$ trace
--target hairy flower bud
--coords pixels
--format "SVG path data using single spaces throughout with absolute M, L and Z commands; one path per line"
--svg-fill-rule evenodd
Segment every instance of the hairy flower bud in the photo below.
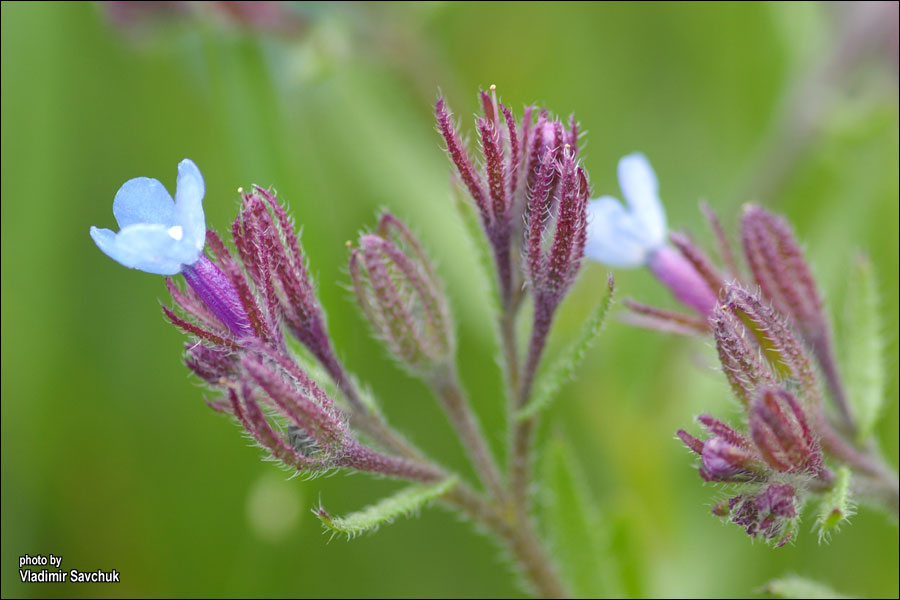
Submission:
M 823 473 L 824 467 L 818 443 L 813 436 L 802 406 L 796 400 L 793 395 L 781 388 L 766 388 L 759 391 L 750 408 L 749 421 L 749 428 L 755 444 L 770 467 L 778 471 L 805 472 L 815 475 Z
M 233 351 L 223 348 L 194 343 L 185 343 L 185 364 L 200 378 L 211 384 L 219 384 L 223 380 L 231 380 L 237 378 L 239 367 L 237 356 Z
M 282 319 L 290 332 L 330 371 L 335 361 L 325 326 L 324 314 L 317 300 L 298 238 L 283 207 L 276 201 L 274 193 L 256 186 L 251 192 L 242 193 L 242 209 L 232 228 L 235 244 L 244 266 L 257 288 L 264 297 L 270 311 Z
M 535 296 L 536 310 L 553 311 L 575 279 L 583 259 L 586 240 L 586 206 L 591 192 L 583 169 L 577 164 L 573 150 L 568 145 L 557 159 L 549 150 L 544 157 L 533 192 L 530 196 L 527 213 L 529 217 L 528 230 L 527 266 L 529 282 Z
M 757 460 L 757 456 L 749 450 L 740 446 L 733 445 L 723 438 L 719 437 L 712 437 L 704 443 L 701 454 L 702 464 L 701 474 L 706 479 L 713 481 L 741 481 L 752 479 L 751 469 Z
M 828 332 L 827 321 L 823 312 L 822 300 L 809 267 L 790 226 L 785 220 L 770 213 L 761 207 L 750 205 L 745 208 L 741 226 L 741 235 L 746 257 L 754 278 L 765 297 L 769 299 L 778 311 L 792 318 L 806 341 L 813 347 Z
M 545 109 L 539 112 L 535 123 L 533 107 L 526 108 L 521 121 L 517 123 L 510 109 L 497 100 L 495 87 L 491 86 L 490 93 L 482 91 L 479 96 L 483 115 L 475 120 L 483 158 L 483 172 L 476 168 L 451 120 L 451 115 L 443 98 L 438 100 L 435 109 L 439 131 L 445 140 L 447 152 L 456 169 L 460 183 L 472 199 L 480 217 L 482 227 L 493 251 L 502 303 L 507 306 L 517 303 L 521 296 L 521 274 L 514 262 L 515 255 L 527 246 L 536 226 L 540 237 L 551 220 L 550 207 L 556 208 L 560 193 L 555 189 L 569 176 L 557 171 L 565 162 L 563 155 L 569 152 L 572 161 L 577 152 L 578 127 L 573 117 L 566 127 L 560 121 L 551 119 Z M 569 248 L 560 248 L 558 259 L 564 262 L 564 257 L 571 253 Z M 522 231 L 523 216 L 529 223 L 529 232 Z M 570 278 L 567 272 L 559 274 L 563 280 Z M 558 213 L 570 221 L 572 216 Z M 583 184 L 576 181 L 575 190 Z
M 355 293 L 362 309 L 376 334 L 385 341 L 394 356 L 412 370 L 422 372 L 444 364 L 453 357 L 454 339 L 447 301 L 440 281 L 419 243 L 404 224 L 391 215 L 384 215 L 379 223 L 378 234 L 365 234 L 360 237 L 359 248 L 353 250 L 350 257 L 349 269 Z
M 765 474 L 766 466 L 753 446 L 752 442 L 724 423 L 707 415 L 702 415 L 697 419 L 713 436 L 703 442 L 682 430 L 678 430 L 678 436 L 687 446 L 701 457 L 700 476 L 707 481 L 725 481 L 732 482 L 749 481 L 761 478 Z
M 779 547 L 791 540 L 796 527 L 797 507 L 796 490 L 791 484 L 771 484 L 757 495 L 740 494 L 731 498 L 728 503 L 728 509 L 731 521 L 744 528 L 751 537 L 759 536 Z
M 736 395 L 745 407 L 750 404 L 756 386 L 761 383 L 774 383 L 775 379 L 760 357 L 757 346 L 751 339 L 741 321 L 733 314 L 721 306 L 717 306 L 712 315 L 710 321 L 722 370 Z
M 838 366 L 834 356 L 831 330 L 823 306 L 822 299 L 809 266 L 789 224 L 785 220 L 770 213 L 759 206 L 746 206 L 742 222 L 742 240 L 747 260 L 754 277 L 764 296 L 770 300 L 775 308 L 789 318 L 818 361 L 844 422 L 844 427 L 851 432 L 855 429 L 855 422 L 840 378 Z
M 723 309 L 741 321 L 758 346 L 772 373 L 779 380 L 784 380 L 790 385 L 798 389 L 804 401 L 811 406 L 820 403 L 820 396 L 816 377 L 800 343 L 782 317 L 755 295 L 737 285 L 731 284 L 726 287 Z

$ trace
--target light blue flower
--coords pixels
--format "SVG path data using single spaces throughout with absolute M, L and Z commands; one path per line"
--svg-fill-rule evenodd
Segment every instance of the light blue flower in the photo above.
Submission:
M 178 164 L 177 188 L 174 201 L 166 189 L 158 180 L 144 177 L 132 179 L 121 186 L 114 199 L 113 212 L 120 228 L 119 232 L 91 227 L 91 237 L 103 252 L 124 266 L 155 274 L 172 275 L 182 272 L 182 266 L 194 264 L 201 258 L 205 242 L 206 228 L 202 202 L 206 188 L 201 173 L 192 160 L 186 158 Z
M 612 196 L 603 196 L 588 203 L 588 233 L 585 254 L 590 258 L 613 267 L 631 268 L 645 265 L 653 254 L 665 244 L 667 236 L 667 228 L 665 212 L 658 195 L 658 183 L 655 173 L 644 155 L 639 153 L 633 153 L 622 158 L 618 165 L 618 180 L 628 207 Z

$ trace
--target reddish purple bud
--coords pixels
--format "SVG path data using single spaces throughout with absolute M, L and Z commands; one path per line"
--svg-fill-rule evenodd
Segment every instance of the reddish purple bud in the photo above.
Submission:
M 242 386 L 240 395 L 230 388 L 228 394 L 231 405 L 231 411 L 241 423 L 245 429 L 261 446 L 269 451 L 275 458 L 299 471 L 307 471 L 331 468 L 330 465 L 322 461 L 312 460 L 297 452 L 283 436 L 275 432 L 265 415 L 258 405 L 254 394 L 248 386 Z
M 696 418 L 707 430 L 711 435 L 720 437 L 732 445 L 744 449 L 752 449 L 752 442 L 723 422 L 708 415 L 701 415 Z
M 237 356 L 233 351 L 218 347 L 212 347 L 199 343 L 185 343 L 185 365 L 201 378 L 213 385 L 220 385 L 225 380 L 232 380 L 238 377 L 239 363 Z
M 243 208 L 233 230 L 236 245 L 245 267 L 256 288 L 264 297 L 271 327 L 277 327 L 278 320 L 283 320 L 288 329 L 319 361 L 336 381 L 341 382 L 346 378 L 335 356 L 326 329 L 324 314 L 316 296 L 301 246 L 286 211 L 272 192 L 255 186 L 254 192 L 242 194 Z
M 529 202 L 529 231 L 527 257 L 529 281 L 537 303 L 545 305 L 545 310 L 552 312 L 576 278 L 584 257 L 586 221 L 587 217 L 586 206 L 590 191 L 585 173 L 577 163 L 573 152 L 569 148 L 562 153 L 561 158 L 551 163 L 551 153 L 546 153 Z M 548 195 L 549 189 L 548 183 L 554 178 L 558 180 L 553 199 Z M 555 225 L 552 231 L 544 231 L 544 222 L 549 222 Z M 550 249 L 545 249 L 544 238 L 550 236 Z M 555 173 L 549 171 L 552 163 Z
M 681 302 L 697 311 L 702 316 L 709 316 L 716 305 L 717 301 L 718 290 L 713 290 L 704 278 L 697 270 L 693 264 L 680 253 L 668 246 L 662 246 L 649 257 L 648 266 L 654 274 L 663 284 L 667 286 L 674 296 Z
M 757 395 L 750 408 L 749 425 L 754 442 L 762 455 L 771 468 L 779 471 L 802 472 L 818 475 L 824 470 L 820 448 L 811 431 L 803 408 L 789 392 L 780 388 L 763 388 Z
M 765 489 L 757 498 L 757 504 L 759 511 L 763 514 L 784 518 L 792 518 L 797 516 L 796 504 L 795 503 L 796 491 L 794 487 L 788 484 L 772 484 Z
M 349 439 L 349 432 L 347 426 L 329 398 L 308 379 L 306 386 L 301 385 L 288 374 L 273 366 L 268 366 L 260 359 L 247 356 L 242 362 L 242 367 L 255 385 L 264 394 L 263 399 L 284 418 L 301 429 L 327 453 L 332 456 L 340 456 Z
M 755 496 L 743 494 L 731 498 L 727 503 L 732 522 L 744 528 L 750 537 L 761 537 L 779 547 L 788 542 L 793 535 L 796 515 L 796 489 L 789 484 L 771 484 Z M 724 511 L 724 506 L 720 508 Z
M 443 137 L 447 146 L 446 150 L 457 169 L 460 179 L 474 201 L 480 213 L 484 223 L 492 222 L 492 216 L 485 192 L 483 188 L 482 180 L 470 158 L 456 130 L 451 121 L 451 116 L 443 98 L 439 98 L 435 108 L 439 131 Z
M 712 315 L 710 321 L 722 370 L 729 382 L 735 394 L 745 407 L 749 405 L 759 383 L 774 384 L 775 380 L 768 367 L 764 364 L 759 355 L 758 347 L 747 334 L 746 329 L 741 321 L 733 314 L 721 306 L 717 306 Z
M 529 277 L 555 289 L 560 298 L 577 271 L 583 252 L 585 233 L 581 215 L 586 211 L 571 199 L 589 195 L 587 179 L 575 161 L 577 128 L 573 118 L 567 131 L 559 121 L 550 120 L 546 111 L 541 111 L 536 124 L 532 124 L 534 109 L 527 108 L 518 127 L 511 111 L 497 100 L 494 86 L 489 92 L 480 92 L 480 100 L 484 116 L 477 119 L 476 124 L 483 157 L 483 174 L 476 170 L 450 121 L 450 114 L 441 98 L 436 107 L 438 127 L 446 142 L 448 153 L 458 172 L 459 177 L 478 209 L 486 237 L 492 246 L 502 302 L 512 310 L 521 298 L 520 277 L 513 260 L 522 250 L 527 257 Z M 546 228 L 552 221 L 559 235 L 547 234 Z M 522 230 L 523 215 L 528 229 Z
M 502 144 L 499 131 L 496 126 L 494 121 L 486 118 L 480 118 L 477 122 L 478 129 L 485 160 L 485 166 L 491 203 L 491 210 L 495 227 L 510 223 L 507 219 L 509 206 L 507 199 L 507 188 L 504 178 L 504 170 Z
M 509 160 L 507 173 L 508 185 L 508 193 L 510 209 L 515 202 L 515 197 L 518 187 L 518 182 L 520 178 L 520 157 L 522 149 L 518 137 L 516 124 L 512 112 L 505 106 L 501 104 L 500 108 L 503 113 L 509 144 Z
M 544 184 L 549 176 L 548 169 L 552 153 L 546 153 L 537 184 L 528 200 L 528 224 L 527 273 L 534 300 L 534 311 L 532 333 L 522 380 L 522 397 L 527 397 L 539 364 L 556 309 L 576 279 L 584 257 L 587 213 L 586 208 L 590 190 L 586 175 L 577 163 L 571 148 L 565 148 L 559 159 L 554 161 L 554 178 L 558 183 L 553 187 L 555 195 L 551 201 Z M 554 225 L 544 230 L 543 219 Z M 550 238 L 550 247 L 545 249 L 544 238 Z
M 855 427 L 834 355 L 831 331 L 814 278 L 791 228 L 785 220 L 770 213 L 759 206 L 746 206 L 742 224 L 742 239 L 747 260 L 756 281 L 763 293 L 781 313 L 789 317 L 817 359 L 848 430 L 853 431 Z
M 454 351 L 454 336 L 447 302 L 442 285 L 421 246 L 404 224 L 392 216 L 386 214 L 379 223 L 379 235 L 367 234 L 360 237 L 360 247 L 351 253 L 349 270 L 358 302 L 376 334 L 384 340 L 395 357 L 415 371 L 427 371 L 451 359 Z
M 753 479 L 765 469 L 757 454 L 753 451 L 741 446 L 734 445 L 722 437 L 712 437 L 703 444 L 701 455 L 704 478 L 715 481 L 747 481 Z
M 742 221 L 742 240 L 747 260 L 756 282 L 760 287 L 764 296 L 782 313 L 791 317 L 809 343 L 813 345 L 828 332 L 827 322 L 822 307 L 822 301 L 810 269 L 789 225 L 784 219 L 773 215 L 761 207 L 751 205 L 746 207 Z
M 759 347 L 772 372 L 778 379 L 789 380 L 800 388 L 804 402 L 811 406 L 820 403 L 820 398 L 816 376 L 803 349 L 791 330 L 778 314 L 755 295 L 736 285 L 730 284 L 726 291 L 723 308 L 740 320 Z

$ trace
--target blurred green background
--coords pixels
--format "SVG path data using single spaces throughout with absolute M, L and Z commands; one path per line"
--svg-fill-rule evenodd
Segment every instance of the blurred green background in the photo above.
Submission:
M 321 499 L 336 514 L 361 508 L 397 485 L 360 476 L 289 481 L 203 400 L 204 391 L 180 363 L 183 335 L 164 322 L 158 303 L 166 298 L 162 278 L 121 268 L 98 251 L 88 236 L 89 225 L 112 227 L 111 201 L 120 184 L 134 176 L 156 177 L 173 191 L 177 161 L 190 156 L 206 176 L 208 225 L 224 232 L 237 211 L 237 186 L 273 185 L 292 206 L 338 349 L 351 369 L 372 386 L 393 423 L 445 463 L 464 469 L 460 448 L 425 388 L 396 369 L 369 334 L 346 290 L 346 243 L 385 206 L 411 223 L 440 262 L 457 315 L 463 376 L 495 447 L 502 447 L 504 412 L 491 323 L 484 311 L 484 287 L 451 200 L 447 162 L 433 127 L 432 107 L 439 88 L 469 131 L 479 86 L 497 85 L 503 99 L 517 111 L 535 101 L 564 116 L 574 111 L 588 135 L 584 158 L 595 193 L 618 193 L 614 164 L 634 149 L 647 153 L 658 173 L 671 224 L 709 240 L 696 204 L 706 198 L 732 227 L 744 201 L 758 200 L 789 216 L 804 243 L 837 322 L 854 249 L 869 252 L 882 282 L 890 402 L 879 432 L 889 462 L 897 465 L 898 119 L 896 50 L 877 49 L 819 97 L 830 98 L 812 134 L 789 159 L 782 157 L 784 125 L 794 126 L 790 99 L 833 49 L 843 17 L 819 4 L 605 4 L 569 3 L 304 4 L 272 30 L 206 4 L 150 21 L 87 3 L 2 3 L 2 596 L 521 596 L 493 543 L 439 507 L 349 543 L 325 538 L 309 509 Z M 673 433 L 702 411 L 738 419 L 708 343 L 635 330 L 613 320 L 579 374 L 548 414 L 548 425 L 576 449 L 611 536 L 613 568 L 628 595 L 739 596 L 756 594 L 769 579 L 791 573 L 820 580 L 849 595 L 898 596 L 898 528 L 887 516 L 864 508 L 829 544 L 819 544 L 808 516 L 795 545 L 775 551 L 712 517 L 708 509 L 722 491 L 704 485 Z M 119 570 L 119 585 L 21 585 L 18 555 L 61 554 L 64 568 Z M 589 264 L 554 330 L 550 354 L 575 332 L 603 287 L 605 267 Z M 671 307 L 673 302 L 646 272 L 618 272 L 620 294 Z M 770 173 L 772 160 L 790 167 L 782 179 Z

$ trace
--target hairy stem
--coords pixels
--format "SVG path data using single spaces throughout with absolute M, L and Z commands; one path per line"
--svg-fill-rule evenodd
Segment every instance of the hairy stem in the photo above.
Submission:
M 509 399 L 511 409 L 514 408 L 515 397 L 519 387 L 519 362 L 517 344 L 517 336 L 515 326 L 515 311 L 509 308 L 503 310 L 500 320 L 499 328 L 504 360 L 504 366 Z M 512 422 L 512 413 L 510 416 Z
M 464 484 L 459 484 L 444 496 L 443 502 L 462 511 L 496 534 L 522 568 L 523 573 L 536 595 L 543 598 L 565 598 L 570 596 L 562 582 L 534 529 L 529 521 L 519 523 L 514 515 L 505 514 L 494 505 L 487 503 Z
M 530 483 L 531 474 L 532 448 L 537 427 L 537 416 L 533 415 L 525 419 L 517 420 L 513 418 L 511 423 L 512 431 L 510 453 L 510 491 L 517 512 L 523 521 L 528 519 Z M 542 303 L 536 303 L 533 328 L 527 357 L 518 388 L 514 397 L 513 415 L 527 405 L 545 345 L 553 311 L 544 310 Z
M 455 369 L 451 366 L 441 370 L 431 378 L 431 384 L 444 409 L 461 440 L 478 475 L 482 482 L 493 497 L 501 500 L 507 496 L 500 472 L 495 459 L 485 439 L 477 418 L 472 410 L 460 383 Z
M 495 534 L 516 561 L 536 594 L 544 598 L 564 598 L 569 596 L 528 515 L 528 495 L 522 495 L 522 510 L 511 510 L 507 501 L 510 492 L 503 486 L 502 477 L 465 397 L 454 371 L 434 381 L 435 388 L 463 441 L 480 476 L 493 495 L 493 503 L 460 480 L 440 501 L 462 512 Z M 347 398 L 353 419 L 353 425 L 389 451 L 401 457 L 392 470 L 397 476 L 415 481 L 430 482 L 453 475 L 429 459 L 416 447 L 408 442 L 386 422 L 382 416 L 368 409 L 338 360 L 333 357 L 332 361 L 323 365 Z M 525 403 L 519 400 L 520 377 L 515 325 L 515 317 L 521 296 L 517 295 L 505 308 L 500 319 L 501 342 L 503 347 L 510 403 L 510 424 L 515 423 L 514 414 Z M 363 451 L 358 460 L 365 462 L 372 457 Z

